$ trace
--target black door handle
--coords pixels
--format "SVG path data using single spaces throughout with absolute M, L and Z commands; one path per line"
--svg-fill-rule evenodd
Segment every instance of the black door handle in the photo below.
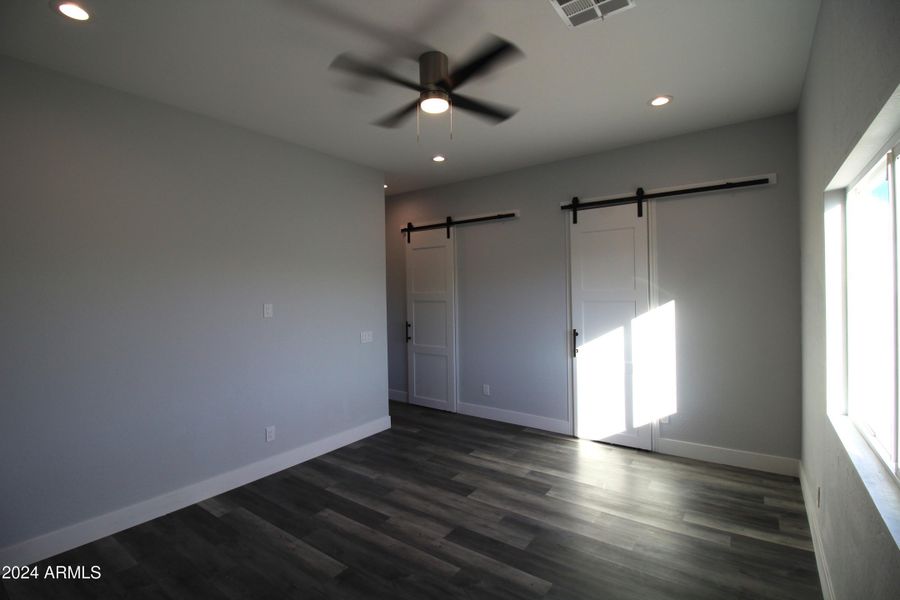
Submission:
M 411 325 L 407 320 L 406 325 L 406 342 L 408 343 L 412 339 L 409 334 L 409 330 L 410 330 Z
M 577 356 L 578 351 L 577 344 L 577 338 L 579 334 L 576 328 L 571 331 L 573 332 L 572 341 L 572 348 L 573 352 L 572 354 L 573 358 Z

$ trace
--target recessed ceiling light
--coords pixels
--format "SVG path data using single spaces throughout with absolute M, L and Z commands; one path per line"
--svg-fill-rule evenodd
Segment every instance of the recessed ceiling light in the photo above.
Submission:
M 649 101 L 649 104 L 654 107 L 660 107 L 666 105 L 672 101 L 673 97 L 670 95 L 662 95 L 654 98 Z
M 444 156 L 439 154 L 437 155 L 436 155 L 431 159 L 435 162 L 443 162 L 446 160 Z
M 74 20 L 81 21 L 85 21 L 89 19 L 90 15 L 82 6 L 75 2 L 57 2 L 52 3 L 56 10 L 65 16 Z

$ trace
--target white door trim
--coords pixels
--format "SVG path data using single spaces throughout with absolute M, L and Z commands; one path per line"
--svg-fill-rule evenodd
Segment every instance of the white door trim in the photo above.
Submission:
M 574 357 L 572 351 L 572 342 L 571 338 L 574 325 L 573 315 L 571 263 L 572 259 L 572 239 L 570 223 L 571 213 L 563 212 L 563 226 L 565 234 L 566 248 L 566 294 L 567 328 L 565 334 L 565 350 L 567 358 L 567 416 L 569 427 L 569 435 L 575 436 L 576 428 L 575 405 L 574 374 Z
M 452 297 L 453 323 L 451 334 L 453 341 L 453 366 L 451 374 L 452 384 L 451 413 L 460 413 L 459 386 L 459 372 L 460 368 L 459 357 L 459 295 L 457 235 L 455 227 L 451 228 L 452 244 L 451 250 L 452 256 L 452 276 L 453 284 Z
M 659 291 L 657 249 L 657 201 L 649 200 L 646 206 L 646 216 L 648 220 L 648 254 L 649 264 L 648 277 L 650 290 L 649 307 L 651 311 L 659 307 Z M 650 423 L 651 431 L 651 452 L 660 452 L 660 422 L 658 418 L 654 418 Z

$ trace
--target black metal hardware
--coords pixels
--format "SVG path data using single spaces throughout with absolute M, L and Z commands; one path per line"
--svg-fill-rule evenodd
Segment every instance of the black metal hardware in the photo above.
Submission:
M 571 331 L 573 332 L 572 341 L 573 358 L 577 357 L 578 350 L 577 345 L 577 338 L 579 334 L 576 328 Z
M 640 187 L 636 189 L 637 207 L 637 214 L 638 218 L 644 217 L 643 216 L 644 189 Z
M 410 335 L 409 335 L 411 324 L 407 321 L 405 325 L 406 325 L 406 342 L 408 343 L 412 339 Z
M 766 185 L 772 183 L 769 177 L 756 179 L 703 186 L 651 193 L 641 193 L 643 188 L 638 188 L 636 195 L 610 199 L 586 202 L 580 202 L 576 196 L 570 204 L 561 206 L 561 210 L 573 210 L 573 223 L 577 223 L 577 211 L 582 210 L 635 203 L 639 203 L 639 210 L 642 202 L 650 199 L 695 194 L 706 192 Z
M 446 228 L 448 239 L 450 236 L 450 228 L 459 225 L 504 219 L 514 218 L 518 215 L 513 212 L 508 213 L 501 213 L 493 215 L 459 220 L 454 220 L 448 216 L 444 222 L 415 226 L 411 223 L 407 223 L 406 227 L 401 229 L 401 232 L 405 233 L 407 237 L 407 243 L 410 243 L 410 236 L 411 232 Z

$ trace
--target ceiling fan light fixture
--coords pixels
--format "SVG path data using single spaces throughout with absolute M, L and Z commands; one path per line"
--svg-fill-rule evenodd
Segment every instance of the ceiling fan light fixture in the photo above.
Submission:
M 90 14 L 79 4 L 75 2 L 62 2 L 56 1 L 50 4 L 54 9 L 63 15 L 71 19 L 79 21 L 86 21 L 90 18 Z
M 420 106 L 423 111 L 430 114 L 440 114 L 449 110 L 449 98 L 447 93 L 439 90 L 431 90 L 420 93 Z
M 391 72 L 379 64 L 358 59 L 346 53 L 337 56 L 332 62 L 330 68 L 342 71 L 357 77 L 387 82 L 416 92 L 417 97 L 410 97 L 409 102 L 373 123 L 379 127 L 396 128 L 409 118 L 415 117 L 418 125 L 421 113 L 431 114 L 452 113 L 458 109 L 496 124 L 505 121 L 517 113 L 516 109 L 486 102 L 459 94 L 457 90 L 471 80 L 483 77 L 509 60 L 522 56 L 521 51 L 513 44 L 492 34 L 471 57 L 462 61 L 453 71 L 449 71 L 449 62 L 446 54 L 436 50 L 427 51 L 419 56 L 419 78 L 418 82 Z M 576 0 L 580 2 L 588 2 L 593 0 Z

